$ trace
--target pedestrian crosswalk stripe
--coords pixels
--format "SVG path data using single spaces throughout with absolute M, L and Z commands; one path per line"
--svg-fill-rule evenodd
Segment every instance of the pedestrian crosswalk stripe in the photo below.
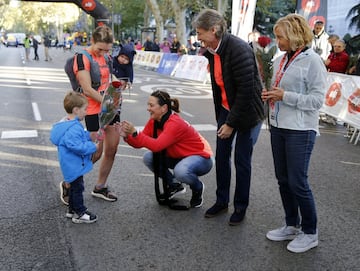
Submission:
M 1 134 L 1 139 L 19 138 L 26 138 L 37 137 L 38 135 L 38 134 L 37 130 L 15 130 L 11 131 L 3 131 Z

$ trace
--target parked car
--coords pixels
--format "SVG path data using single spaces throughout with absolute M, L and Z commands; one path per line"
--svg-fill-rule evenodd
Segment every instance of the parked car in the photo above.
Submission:
M 18 42 L 15 36 L 11 35 L 8 34 L 6 39 L 5 40 L 5 46 L 7 47 L 12 46 L 14 47 L 18 47 Z
M 15 37 L 15 38 L 17 41 L 17 45 L 19 45 L 23 46 L 24 44 L 24 40 L 26 36 L 26 34 L 24 33 L 7 33 L 7 39 L 8 39 L 10 35 L 10 37 Z M 15 46 L 13 45 L 8 45 L 11 46 Z M 11 38 L 12 41 L 13 38 Z
M 24 33 L 13 33 L 12 36 L 13 34 L 16 38 L 18 42 L 18 45 L 24 46 L 24 40 L 26 36 L 26 34 Z

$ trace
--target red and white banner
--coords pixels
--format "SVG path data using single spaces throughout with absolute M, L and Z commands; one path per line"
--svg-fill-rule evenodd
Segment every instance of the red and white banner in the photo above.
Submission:
M 320 111 L 325 113 L 353 126 L 360 129 L 360 76 L 348 75 L 336 73 L 329 73 L 327 79 L 328 83 L 326 95 L 324 104 Z
M 132 63 L 153 68 L 158 68 L 162 58 L 163 54 L 162 52 L 148 51 L 137 50 L 135 55 L 134 58 L 134 62 Z
M 181 78 L 203 82 L 207 80 L 208 68 L 208 61 L 204 56 L 184 55 L 178 60 L 178 62 L 172 74 L 174 77 Z
M 322 21 L 326 26 L 327 20 L 327 0 L 298 0 L 297 3 L 297 13 L 304 16 L 307 19 L 309 24 L 311 28 L 313 28 L 316 21 Z
M 239 37 L 247 42 L 248 42 L 248 35 L 253 31 L 253 27 L 254 17 L 256 5 L 257 0 L 233 0 L 232 9 L 232 20 L 231 33 L 234 35 Z

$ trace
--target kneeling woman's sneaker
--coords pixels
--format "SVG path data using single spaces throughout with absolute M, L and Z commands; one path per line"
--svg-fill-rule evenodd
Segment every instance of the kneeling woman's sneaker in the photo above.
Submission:
M 97 216 L 88 211 L 85 211 L 84 214 L 80 215 L 75 214 L 72 218 L 72 222 L 77 224 L 86 223 L 93 223 L 97 221 Z

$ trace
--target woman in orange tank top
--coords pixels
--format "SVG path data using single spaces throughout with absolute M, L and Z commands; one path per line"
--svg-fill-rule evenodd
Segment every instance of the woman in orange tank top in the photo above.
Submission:
M 92 87 L 90 71 L 91 65 L 90 61 L 87 56 L 83 55 L 84 68 L 80 70 L 77 69 L 78 65 L 74 64 L 74 71 L 81 86 L 83 93 L 87 98 L 89 103 L 85 120 L 87 130 L 95 137 L 95 135 L 99 129 L 99 115 L 101 108 L 102 94 L 109 86 L 111 79 L 114 81 L 119 81 L 116 77 L 112 75 L 108 66 L 105 56 L 112 49 L 113 39 L 113 35 L 111 29 L 107 26 L 99 26 L 94 30 L 91 40 L 91 44 L 86 50 L 99 65 L 101 76 L 101 82 L 99 87 L 97 90 Z M 104 141 L 100 143 L 99 150 L 94 154 L 93 159 L 94 164 L 98 160 L 99 160 L 104 150 L 104 155 L 101 161 L 98 178 L 92 193 L 93 196 L 109 201 L 116 201 L 117 197 L 109 190 L 106 183 L 112 167 L 118 147 L 119 142 L 119 138 L 112 124 L 120 121 L 119 113 L 110 124 L 105 129 L 105 134 Z M 62 201 L 66 204 L 66 200 L 63 195 L 66 195 L 66 186 L 62 183 L 61 188 L 62 190 Z

